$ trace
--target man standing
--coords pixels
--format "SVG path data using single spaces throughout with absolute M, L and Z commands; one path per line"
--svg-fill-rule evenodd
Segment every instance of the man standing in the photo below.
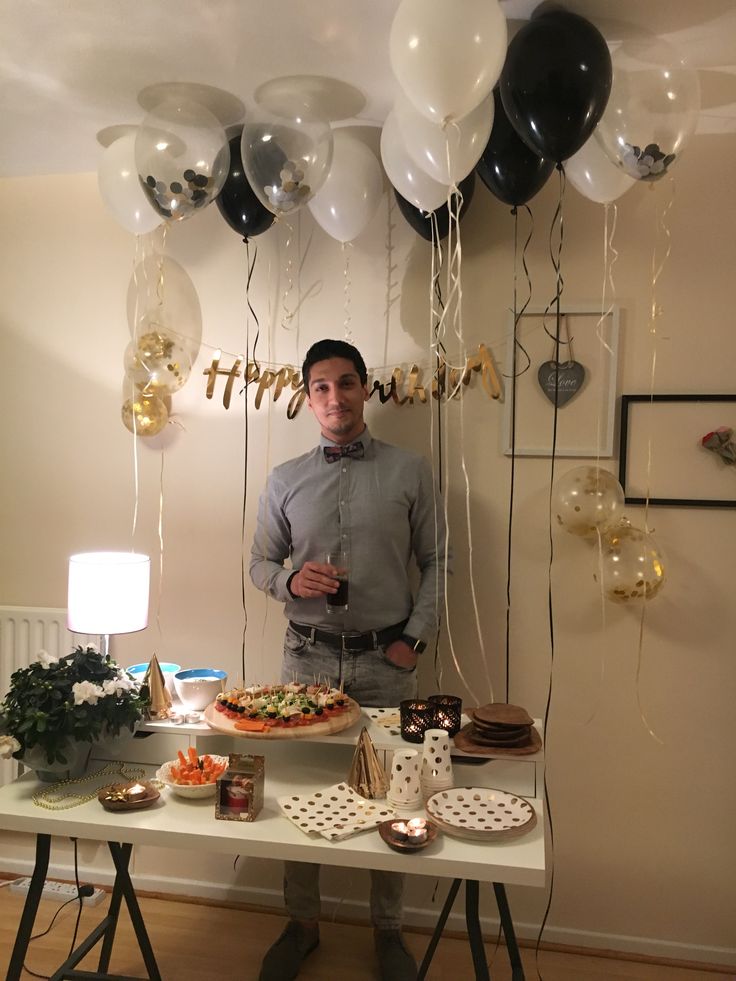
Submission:
M 283 603 L 289 622 L 285 639 L 281 681 L 307 683 L 327 679 L 364 706 L 387 706 L 416 696 L 416 661 L 436 631 L 439 605 L 443 601 L 445 541 L 443 510 L 434 489 L 430 464 L 422 457 L 372 438 L 363 420 L 364 404 L 368 397 L 366 366 L 358 350 L 342 340 L 322 340 L 310 347 L 301 370 L 308 404 L 322 429 L 318 447 L 273 469 L 261 499 L 250 564 L 251 578 L 257 587 Z M 286 862 L 283 893 L 291 921 L 264 958 L 259 981 L 287 981 L 297 977 L 302 960 L 319 944 L 319 865 Z M 403 875 L 372 870 L 370 907 L 382 981 L 415 981 L 416 963 L 405 947 L 400 933 Z M 324 562 L 325 552 L 337 549 L 349 552 L 349 603 L 344 613 L 327 612 L 327 600 L 338 591 L 337 567 Z M 410 587 L 409 568 L 413 555 L 421 576 L 414 596 Z

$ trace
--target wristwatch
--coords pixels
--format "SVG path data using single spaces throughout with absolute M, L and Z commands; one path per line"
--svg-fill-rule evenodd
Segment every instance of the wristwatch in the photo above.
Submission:
M 421 654 L 426 648 L 426 642 L 404 633 L 400 637 L 399 639 L 410 647 L 417 654 Z

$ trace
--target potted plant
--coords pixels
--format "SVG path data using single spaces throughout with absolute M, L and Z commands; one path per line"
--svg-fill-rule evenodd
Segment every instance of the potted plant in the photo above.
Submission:
M 137 722 L 142 718 L 144 704 L 138 684 L 108 655 L 102 655 L 94 645 L 78 646 L 68 655 L 58 658 L 41 651 L 38 660 L 11 674 L 11 687 L 0 706 L 0 755 L 14 757 L 36 771 L 73 769 L 82 747 L 82 770 L 86 763 L 92 744 L 103 738 L 118 736 L 124 728 L 133 732 Z

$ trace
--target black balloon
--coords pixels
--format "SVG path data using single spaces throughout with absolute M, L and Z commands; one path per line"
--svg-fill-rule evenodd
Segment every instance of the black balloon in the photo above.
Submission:
M 555 166 L 554 161 L 539 156 L 523 142 L 505 114 L 499 90 L 494 89 L 494 120 L 488 143 L 475 169 L 484 184 L 500 200 L 514 207 L 521 206 L 534 197 L 546 182 Z
M 510 43 L 500 81 L 501 95 L 506 114 L 521 139 L 540 156 L 561 163 L 580 149 L 594 130 L 604 111 L 609 97 L 612 80 L 611 58 L 604 38 L 595 27 L 581 16 L 562 10 L 554 10 L 536 16 L 519 31 Z
M 218 209 L 231 228 L 246 239 L 259 235 L 269 229 L 274 220 L 274 215 L 264 207 L 251 188 L 244 171 L 241 154 L 241 138 L 240 134 L 229 141 L 230 153 L 230 165 L 228 175 L 224 185 L 216 200 Z
M 422 211 L 404 198 L 398 191 L 394 189 L 395 196 L 401 213 L 412 228 L 428 241 L 432 241 L 433 214 L 436 221 L 437 234 L 440 240 L 447 236 L 450 224 L 450 216 L 446 202 L 433 212 Z M 472 200 L 475 187 L 475 175 L 473 171 L 457 186 L 463 198 L 459 213 L 459 218 L 461 221 Z

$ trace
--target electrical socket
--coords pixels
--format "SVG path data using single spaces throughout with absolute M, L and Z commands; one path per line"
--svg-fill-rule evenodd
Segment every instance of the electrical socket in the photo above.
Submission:
M 77 885 L 47 879 L 44 884 L 42 895 L 42 899 L 49 899 L 60 903 L 77 898 Z M 31 880 L 29 876 L 13 880 L 9 888 L 11 892 L 25 895 L 29 892 Z M 83 897 L 82 901 L 86 905 L 98 905 L 103 899 L 105 895 L 103 890 L 95 888 L 92 895 Z

